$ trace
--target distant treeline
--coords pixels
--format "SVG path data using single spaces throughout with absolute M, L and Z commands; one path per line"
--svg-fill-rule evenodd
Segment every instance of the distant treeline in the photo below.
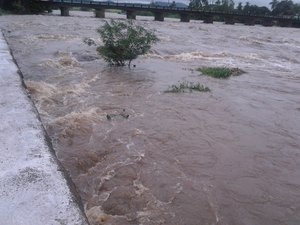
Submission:
M 291 16 L 299 17 L 300 11 L 300 4 L 294 4 L 292 0 L 282 0 L 280 1 L 276 0 L 272 0 L 269 4 L 271 9 L 265 6 L 260 7 L 256 5 L 252 5 L 248 2 L 243 5 L 240 1 L 236 6 L 234 0 L 218 0 L 210 4 L 208 0 L 190 0 L 189 8 L 196 10 L 210 10 L 226 12 L 233 12 L 245 14 L 258 15 L 263 15 L 282 16 L 286 16 L 293 17 Z

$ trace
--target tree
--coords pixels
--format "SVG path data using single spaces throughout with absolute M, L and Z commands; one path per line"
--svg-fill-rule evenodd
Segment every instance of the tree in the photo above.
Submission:
M 249 14 L 250 14 L 250 3 L 248 2 L 246 2 L 246 4 L 243 9 L 244 13 Z
M 271 0 L 273 1 L 268 4 L 271 5 L 271 9 L 273 10 L 277 5 L 279 3 L 278 0 Z
M 222 5 L 229 9 L 233 9 L 235 4 L 233 0 L 222 0 Z
M 237 7 L 237 11 L 240 12 L 242 12 L 243 8 L 242 2 L 239 2 Z
M 245 13 L 253 15 L 262 16 L 268 15 L 270 14 L 270 10 L 266 7 L 265 6 L 261 7 L 260 7 L 256 5 L 246 5 L 243 10 L 244 12 Z
M 260 7 L 258 7 L 257 10 L 257 15 L 270 15 L 271 11 L 269 10 L 270 9 L 264 6 Z
M 204 6 L 208 6 L 208 0 L 190 0 L 189 7 L 190 9 L 199 10 L 203 8 Z
M 224 12 L 234 11 L 234 1 L 232 0 L 220 0 L 222 1 L 218 1 L 215 3 L 214 10 Z
M 272 13 L 272 14 L 277 16 L 277 15 L 281 16 L 286 15 L 293 15 L 294 7 L 293 1 L 289 0 L 282 0 L 282 1 L 276 4 L 275 8 L 273 8 Z
M 299 18 L 300 12 L 300 4 L 294 4 L 294 15 L 297 17 L 295 18 Z
M 168 6 L 171 8 L 175 8 L 176 6 L 176 2 L 174 1 Z
M 101 37 L 103 44 L 97 48 L 98 53 L 111 65 L 120 66 L 126 65 L 127 60 L 130 68 L 131 61 L 135 59 L 140 55 L 146 54 L 150 49 L 152 44 L 158 41 L 158 39 L 153 31 L 149 31 L 142 27 L 143 26 L 135 25 L 132 21 L 124 22 L 112 20 L 109 22 L 105 22 L 105 24 L 97 30 Z

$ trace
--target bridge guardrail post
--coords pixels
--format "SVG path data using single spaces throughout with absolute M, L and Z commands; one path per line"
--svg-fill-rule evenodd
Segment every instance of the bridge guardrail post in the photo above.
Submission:
M 191 15 L 188 13 L 180 13 L 180 21 L 183 22 L 190 22 Z
M 213 22 L 213 15 L 209 15 L 211 14 L 207 15 L 203 15 L 203 23 L 212 24 Z
M 131 19 L 135 20 L 136 18 L 136 11 L 134 10 L 128 10 L 127 9 L 126 14 L 127 19 Z
M 60 8 L 61 14 L 61 16 L 70 16 L 69 10 L 70 12 L 70 7 L 65 6 L 61 6 Z
M 157 21 L 164 21 L 164 12 L 154 12 L 154 16 L 155 16 L 154 20 Z
M 105 18 L 105 9 L 95 9 L 95 17 L 98 18 Z

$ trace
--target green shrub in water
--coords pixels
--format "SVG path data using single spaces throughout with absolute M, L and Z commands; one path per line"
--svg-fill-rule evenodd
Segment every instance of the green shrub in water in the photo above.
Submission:
M 180 93 L 188 91 L 190 92 L 194 91 L 205 92 L 209 92 L 210 90 L 209 88 L 199 83 L 196 83 L 184 81 L 182 82 L 181 82 L 177 85 L 171 85 L 168 90 L 165 91 L 165 93 Z
M 158 41 L 158 39 L 153 31 L 148 31 L 143 27 L 135 24 L 131 21 L 127 22 L 111 20 L 110 22 L 105 22 L 105 24 L 97 30 L 101 37 L 104 44 L 97 48 L 98 53 L 111 65 L 119 66 L 123 66 L 127 64 L 130 68 L 131 61 L 135 59 L 140 55 L 146 54 L 150 49 L 152 44 Z
M 198 68 L 197 71 L 198 71 L 205 75 L 216 78 L 223 79 L 229 78 L 231 76 L 237 76 L 242 74 L 245 73 L 244 71 L 238 68 L 234 68 L 220 67 L 201 67 L 203 68 Z

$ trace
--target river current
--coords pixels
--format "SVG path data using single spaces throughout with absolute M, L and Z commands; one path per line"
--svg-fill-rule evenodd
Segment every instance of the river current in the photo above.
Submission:
M 221 23 L 204 24 L 200 21 L 182 23 L 175 19 L 168 19 L 164 22 L 155 22 L 152 17 L 137 17 L 137 23 L 149 29 L 154 29 L 160 41 L 154 45 L 150 53 L 132 62 L 136 67 L 129 68 L 125 67 L 119 68 L 109 67 L 97 54 L 94 48 L 84 44 L 82 39 L 89 37 L 101 42 L 96 30 L 106 20 L 93 18 L 92 13 L 72 12 L 72 17 L 48 16 L 0 16 L 0 24 L 24 77 L 25 84 L 40 114 L 43 123 L 52 141 L 57 156 L 70 175 L 78 190 L 91 225 L 256 225 L 300 225 L 300 30 L 291 28 L 233 25 L 225 25 Z M 196 69 L 203 66 L 215 66 L 238 67 L 247 73 L 222 80 L 202 76 Z M 209 87 L 211 92 L 188 92 L 179 94 L 165 93 L 169 86 L 182 81 L 199 82 Z M 108 18 L 117 17 L 124 20 L 125 15 L 109 13 Z M 118 115 L 111 119 L 107 119 L 108 114 Z M 130 117 L 117 116 L 124 112 Z

